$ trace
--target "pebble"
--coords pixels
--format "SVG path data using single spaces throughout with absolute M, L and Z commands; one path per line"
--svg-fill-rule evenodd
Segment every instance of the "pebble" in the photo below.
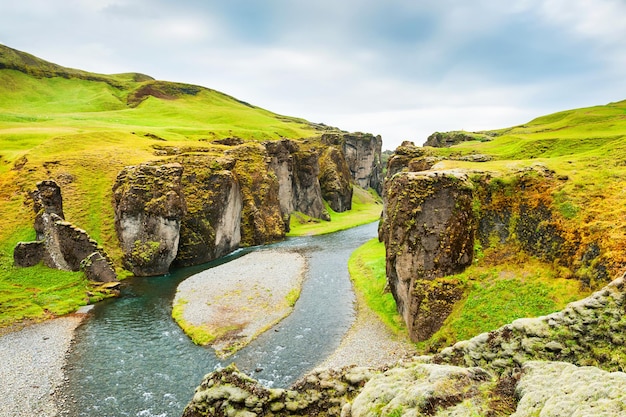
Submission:
M 0 417 L 50 417 L 58 415 L 59 411 L 55 403 L 54 396 L 56 390 L 64 382 L 63 368 L 74 332 L 84 316 L 80 315 L 71 315 L 28 326 L 21 330 L 0 336 Z

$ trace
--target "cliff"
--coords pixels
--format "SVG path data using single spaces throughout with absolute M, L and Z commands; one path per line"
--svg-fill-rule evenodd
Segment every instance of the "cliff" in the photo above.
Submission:
M 365 189 L 372 188 L 377 191 L 379 195 L 382 194 L 382 170 L 381 157 L 382 137 L 370 134 L 358 133 L 327 133 L 322 135 L 321 140 L 323 144 L 340 147 L 343 153 L 354 182 L 361 187 Z

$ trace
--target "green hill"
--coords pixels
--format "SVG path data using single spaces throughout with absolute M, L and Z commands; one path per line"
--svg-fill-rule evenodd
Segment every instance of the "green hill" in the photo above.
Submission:
M 38 181 L 54 177 L 62 186 L 66 218 L 83 228 L 117 260 L 120 256 L 120 249 L 114 229 L 111 187 L 118 172 L 125 166 L 162 158 L 166 150 L 179 149 L 221 155 L 227 147 L 213 142 L 218 139 L 233 138 L 259 142 L 287 137 L 293 139 L 317 136 L 331 128 L 313 124 L 301 119 L 279 115 L 236 99 L 220 92 L 199 86 L 155 80 L 147 75 L 131 74 L 102 75 L 63 67 L 37 58 L 31 55 L 0 45 L 0 310 L 3 314 L 0 325 L 25 317 L 38 317 L 48 314 L 61 314 L 72 310 L 77 303 L 87 303 L 86 288 L 90 290 L 92 300 L 103 296 L 88 287 L 81 274 L 47 270 L 38 267 L 19 269 L 13 267 L 12 250 L 18 240 L 33 240 L 32 220 L 34 215 L 28 195 Z

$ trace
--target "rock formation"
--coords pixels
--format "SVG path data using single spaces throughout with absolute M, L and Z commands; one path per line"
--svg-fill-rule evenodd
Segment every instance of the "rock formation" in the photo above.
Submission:
M 382 195 L 382 171 L 381 156 L 382 138 L 379 136 L 374 136 L 370 134 L 358 133 L 327 133 L 322 135 L 322 142 L 327 145 L 339 146 L 342 150 L 351 173 L 352 177 L 356 184 L 365 189 L 372 188 Z
M 201 155 L 186 155 L 175 159 L 184 167 L 181 183 L 182 190 L 187 211 L 182 219 L 177 253 L 174 263 L 179 266 L 185 266 L 196 265 L 207 262 L 225 255 L 238 248 L 241 240 L 241 214 L 243 206 L 241 190 L 238 182 L 231 170 L 234 166 L 234 161 L 224 158 L 216 159 L 212 157 Z
M 123 260 L 124 266 L 134 274 L 140 276 L 160 275 L 168 272 L 170 265 L 177 255 L 181 221 L 186 209 L 181 183 L 183 167 L 177 163 L 157 165 L 143 164 L 124 168 L 118 175 L 113 189 L 115 213 L 115 228 L 124 253 Z
M 454 281 L 441 278 L 461 271 L 471 263 L 473 255 L 474 231 L 472 209 L 472 186 L 465 175 L 454 172 L 434 172 L 417 173 L 405 172 L 396 174 L 385 189 L 385 207 L 383 221 L 380 227 L 380 238 L 385 244 L 387 253 L 386 262 L 387 278 L 399 311 L 407 324 L 411 338 L 416 341 L 426 340 L 437 331 L 451 311 L 455 302 L 461 298 L 463 291 Z
M 278 179 L 280 207 L 285 217 L 289 216 L 293 211 L 298 211 L 315 218 L 331 220 L 324 207 L 320 185 L 318 178 L 319 170 L 318 156 L 316 152 L 300 150 L 300 146 L 294 141 L 284 139 L 280 141 L 268 142 L 264 144 L 270 161 L 269 166 Z
M 459 131 L 453 131 L 449 132 L 436 132 L 429 136 L 423 146 L 440 147 L 449 147 L 465 141 L 473 141 L 477 140 L 484 141 L 491 140 L 491 138 L 484 134 L 471 132 Z
M 335 212 L 343 212 L 351 209 L 352 205 L 352 195 L 353 193 L 351 181 L 351 174 L 345 158 L 341 150 L 338 148 L 330 146 L 323 151 L 320 157 L 320 171 L 319 180 L 323 198 Z
M 33 206 L 36 214 L 34 225 L 38 241 L 32 242 L 19 242 L 14 250 L 14 262 L 16 266 L 25 267 L 33 266 L 42 261 L 48 267 L 62 270 L 75 271 L 83 270 L 90 281 L 112 282 L 117 279 L 111 260 L 103 249 L 83 230 L 64 220 L 62 197 L 60 188 L 53 180 L 38 182 L 36 190 L 32 192 Z

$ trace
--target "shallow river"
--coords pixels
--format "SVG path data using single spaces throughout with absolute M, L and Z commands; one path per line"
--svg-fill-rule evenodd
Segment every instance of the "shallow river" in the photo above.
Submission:
M 171 319 L 171 305 L 178 283 L 197 272 L 237 258 L 254 249 L 246 249 L 214 262 L 200 266 L 176 270 L 165 276 L 146 278 L 133 278 L 126 283 L 121 297 L 100 303 L 94 308 L 93 312 L 77 330 L 76 339 L 68 359 L 66 392 L 72 398 L 69 416 L 179 416 L 205 374 L 234 362 L 243 371 L 271 387 L 286 387 L 321 362 L 338 347 L 342 337 L 354 320 L 354 298 L 347 269 L 347 260 L 354 249 L 376 236 L 377 222 L 341 232 L 315 237 L 290 238 L 271 247 L 301 251 L 308 259 L 308 269 L 301 295 L 291 315 L 236 354 L 224 360 L 217 359 L 211 349 L 195 346 Z

